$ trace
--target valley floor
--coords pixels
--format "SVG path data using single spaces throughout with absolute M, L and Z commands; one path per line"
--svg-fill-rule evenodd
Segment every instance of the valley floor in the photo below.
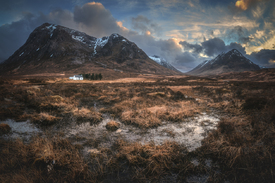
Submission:
M 267 81 L 256 82 L 250 81 L 212 79 L 190 76 L 164 76 L 145 75 L 134 78 L 125 78 L 114 80 L 90 81 L 74 81 L 62 78 L 18 79 L 0 79 L 0 182 L 177 182 L 274 182 L 275 134 L 275 82 Z

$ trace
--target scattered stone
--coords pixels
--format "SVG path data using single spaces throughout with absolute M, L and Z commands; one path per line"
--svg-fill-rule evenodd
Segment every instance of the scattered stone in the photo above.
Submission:
M 122 131 L 123 130 L 119 129 L 115 132 L 117 133 L 121 133 Z
M 99 154 L 101 152 L 99 150 L 95 149 L 89 149 L 88 152 L 92 154 Z

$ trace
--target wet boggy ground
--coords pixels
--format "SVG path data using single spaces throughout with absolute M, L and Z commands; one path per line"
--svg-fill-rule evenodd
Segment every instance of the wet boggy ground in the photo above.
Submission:
M 273 98 L 274 85 L 263 83 L 246 83 L 234 81 L 222 81 L 213 79 L 190 77 L 157 77 L 143 78 L 141 82 L 133 79 L 129 82 L 118 81 L 114 82 L 102 81 L 97 83 L 86 81 L 73 83 L 65 80 L 23 80 L 5 81 L 1 87 L 1 113 L 0 128 L 2 123 L 10 127 L 10 131 L 0 131 L 0 143 L 2 147 L 2 163 L 0 181 L 6 182 L 13 181 L 14 174 L 28 178 L 33 177 L 22 170 L 29 172 L 27 168 L 20 168 L 14 173 L 8 170 L 14 168 L 13 162 L 27 161 L 26 165 L 32 162 L 31 168 L 39 170 L 33 178 L 34 182 L 41 181 L 39 176 L 43 178 L 45 182 L 61 182 L 67 180 L 74 182 L 222 182 L 234 182 L 239 179 L 243 182 L 256 181 L 260 179 L 252 178 L 255 166 L 261 172 L 266 172 L 262 162 L 272 170 L 273 166 L 269 159 L 274 155 L 272 147 L 273 122 Z M 267 172 L 260 180 L 272 180 L 272 175 Z M 78 168 L 74 168 L 64 162 L 76 163 Z M 19 158 L 15 161 L 8 161 L 8 157 Z M 68 171 L 71 177 L 63 177 Z M 107 125 L 116 125 L 113 129 Z M 23 162 L 19 167 L 25 167 Z M 239 174 L 237 170 L 244 171 Z M 260 157 L 259 161 L 254 157 Z M 247 175 L 245 179 L 242 175 Z

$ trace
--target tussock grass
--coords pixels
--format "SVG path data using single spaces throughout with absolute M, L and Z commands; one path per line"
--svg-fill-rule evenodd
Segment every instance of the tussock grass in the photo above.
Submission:
M 1 147 L 0 166 L 0 181 L 3 182 L 63 182 L 93 182 L 94 180 L 89 181 L 90 176 L 90 172 L 87 165 L 79 153 L 77 149 L 66 140 L 63 140 L 58 138 L 50 139 L 37 137 L 29 144 L 24 144 L 21 140 L 13 141 L 6 141 L 0 140 Z
M 223 176 L 230 180 L 238 180 L 238 182 L 274 182 L 273 170 L 275 170 L 275 166 L 272 161 L 275 157 L 275 129 L 273 115 L 275 111 L 273 109 L 272 114 L 265 112 L 261 112 L 245 120 L 241 120 L 237 118 L 229 119 L 224 119 L 218 124 L 218 129 L 210 134 L 204 141 L 203 147 L 201 149 L 205 154 L 209 154 L 214 159 L 219 162 L 223 170 Z
M 120 126 L 121 125 L 117 122 L 115 121 L 111 121 L 106 124 L 106 128 L 111 131 L 113 131 L 117 130 Z
M 11 130 L 11 128 L 8 124 L 2 123 L 0 125 L 0 135 L 6 134 L 10 132 Z
M 32 115 L 32 119 L 31 119 L 33 123 L 36 123 L 42 126 L 45 126 L 54 124 L 61 120 L 62 118 L 54 116 L 50 114 L 45 112 L 40 112 L 42 113 Z
M 161 121 L 177 122 L 193 116 L 205 109 L 205 107 L 221 111 L 225 117 L 219 122 L 217 130 L 212 131 L 203 142 L 203 146 L 195 151 L 190 153 L 182 146 L 173 142 L 167 142 L 162 145 L 130 143 L 120 140 L 110 148 L 101 148 L 101 138 L 87 140 L 83 146 L 88 146 L 96 150 L 88 158 L 86 164 L 77 150 L 83 147 L 76 148 L 65 139 L 46 139 L 40 138 L 34 139 L 28 144 L 24 144 L 20 141 L 13 142 L 0 139 L 0 182 L 118 182 L 161 182 L 163 177 L 176 175 L 179 182 L 183 182 L 188 175 L 202 173 L 210 173 L 209 182 L 222 182 L 226 180 L 233 182 L 275 182 L 274 172 L 275 144 L 275 113 L 274 82 L 225 82 L 187 76 L 183 78 L 163 78 L 153 83 L 80 83 L 52 82 L 37 80 L 0 81 L 0 101 L 1 105 L 0 114 L 0 119 L 3 120 L 8 118 L 25 120 L 33 118 L 38 125 L 66 123 L 77 120 L 79 122 L 89 121 L 94 124 L 102 120 L 102 113 L 109 113 L 112 117 L 116 117 L 124 123 L 134 125 L 143 128 L 152 128 L 161 125 Z M 218 166 L 217 172 L 212 171 L 213 167 L 203 167 L 204 158 L 211 158 Z M 195 156 L 199 158 L 199 166 L 194 165 L 189 161 Z M 161 132 L 173 137 L 173 134 L 168 128 Z M 100 112 L 93 108 L 96 102 Z M 83 140 L 81 137 L 75 140 Z
M 149 180 L 154 182 L 158 182 L 161 178 L 176 172 L 177 173 L 183 175 L 183 177 L 189 175 L 187 174 L 193 170 L 193 166 L 189 160 L 189 157 L 187 156 L 188 152 L 186 148 L 177 144 L 173 142 L 166 142 L 162 145 L 156 145 L 152 143 L 142 145 L 139 143 L 128 143 L 121 140 L 116 143 L 116 149 L 118 152 L 116 156 L 117 160 L 127 163 L 132 173 L 133 179 L 143 182 Z
M 158 118 L 162 120 L 175 122 L 182 121 L 187 118 L 195 115 L 200 113 L 201 110 L 197 105 L 190 101 L 183 101 L 178 103 L 175 106 L 171 107 L 162 108 L 161 110 L 157 110 L 156 113 Z
M 99 123 L 102 119 L 102 114 L 94 110 L 93 108 L 89 109 L 88 109 L 84 107 L 83 107 L 80 109 L 76 108 L 72 109 L 72 112 L 74 116 L 76 116 L 78 122 L 88 121 L 92 124 L 94 124 Z
M 137 111 L 131 110 L 127 110 L 122 113 L 121 118 L 122 122 L 127 123 L 125 124 L 130 124 L 135 125 L 142 128 L 150 128 L 159 126 L 161 123 L 161 122 L 154 114 L 147 110 L 135 110 Z

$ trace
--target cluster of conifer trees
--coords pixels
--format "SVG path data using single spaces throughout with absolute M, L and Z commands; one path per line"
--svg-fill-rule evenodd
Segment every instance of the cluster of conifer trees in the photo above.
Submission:
M 101 73 L 97 74 L 91 73 L 93 74 L 88 73 L 90 74 L 82 74 L 83 78 L 83 79 L 92 80 L 101 80 L 103 78 Z

